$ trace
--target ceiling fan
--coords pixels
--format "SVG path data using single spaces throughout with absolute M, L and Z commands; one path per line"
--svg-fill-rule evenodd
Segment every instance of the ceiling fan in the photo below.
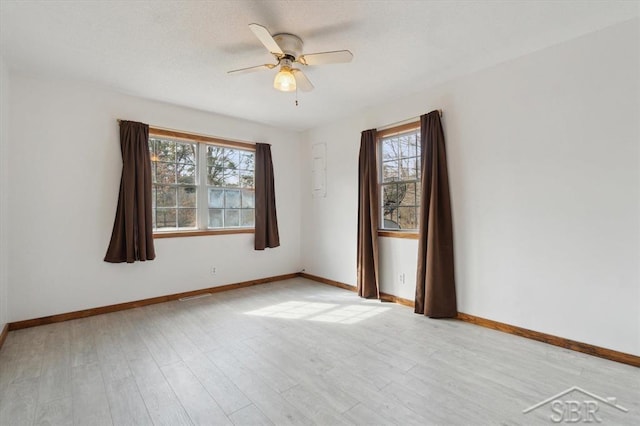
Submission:
M 279 33 L 272 36 L 267 28 L 253 22 L 249 27 L 259 40 L 276 59 L 278 63 L 268 64 L 228 71 L 229 74 L 239 74 L 274 68 L 280 66 L 280 70 L 274 80 L 274 88 L 286 92 L 294 91 L 298 88 L 303 91 L 312 91 L 314 86 L 300 69 L 294 68 L 294 64 L 299 64 L 306 66 L 350 62 L 354 56 L 347 50 L 332 51 L 308 54 L 302 54 L 303 42 L 301 38 L 295 35 L 287 33 Z

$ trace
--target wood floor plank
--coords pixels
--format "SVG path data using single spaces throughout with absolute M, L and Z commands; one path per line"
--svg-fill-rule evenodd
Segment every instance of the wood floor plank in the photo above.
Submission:
M 356 375 L 351 374 L 348 368 L 343 367 L 339 367 L 327 373 L 326 378 L 336 387 L 340 388 L 347 393 L 351 393 L 358 396 L 358 398 L 362 404 L 377 412 L 380 417 L 380 422 L 385 423 L 414 425 L 427 424 L 429 419 L 414 411 L 397 401 L 388 398 L 373 384 Z
M 204 354 L 185 360 L 185 363 L 212 397 L 222 409 L 228 415 L 250 405 L 251 401 L 245 396 L 231 380 L 225 376 Z
M 55 399 L 71 397 L 71 371 L 72 365 L 71 361 L 70 334 L 70 329 L 66 324 L 58 323 L 48 327 L 43 350 L 46 355 L 43 358 L 42 368 L 39 383 L 39 391 L 38 404 L 46 404 Z
M 189 369 L 183 362 L 179 362 L 166 366 L 162 367 L 162 371 L 179 400 L 194 424 L 199 425 L 231 425 L 231 422 L 219 406 Z
M 73 425 L 73 418 L 72 397 L 65 397 L 67 398 L 62 398 L 51 401 L 45 404 L 38 404 L 38 408 L 34 424 L 38 426 L 69 426 Z
M 159 327 L 154 321 L 159 315 L 149 309 L 153 307 L 153 304 L 145 309 L 136 309 L 131 311 L 128 316 L 135 324 L 136 330 L 138 335 L 146 345 L 150 353 L 158 365 L 162 366 L 177 362 L 181 359 L 167 340 Z
M 154 361 L 139 359 L 130 361 L 130 366 L 141 394 L 153 423 L 157 425 L 176 426 L 191 425 L 193 424 L 188 415 L 165 378 L 158 366 Z
M 194 302 L 201 300 L 199 299 L 181 302 L 174 302 L 178 305 L 174 311 L 173 322 L 182 329 L 189 338 L 197 347 L 201 353 L 204 353 L 221 348 L 223 345 L 217 340 L 212 337 L 207 331 L 209 324 L 197 320 L 195 312 L 208 308 Z
M 15 382 L 9 384 L 0 399 L 0 424 L 16 426 L 25 425 L 31 425 L 34 420 L 37 405 L 38 385 L 38 377 L 34 378 L 28 378 Z
M 239 426 L 272 426 L 275 424 L 269 420 L 255 405 L 251 404 L 233 413 L 230 417 L 234 425 Z
M 151 362 L 155 362 L 151 353 L 141 337 L 137 328 L 138 323 L 136 319 L 141 315 L 137 311 L 143 308 L 129 310 L 115 313 L 112 319 L 112 328 L 114 337 L 118 342 L 127 361 L 141 360 Z
M 80 425 L 113 425 L 112 421 L 108 401 L 100 367 L 98 364 L 90 364 L 73 367 L 72 372 L 72 394 L 73 416 L 73 423 Z
M 289 403 L 275 390 L 239 362 L 237 360 L 234 355 L 223 350 L 210 352 L 206 355 L 224 372 L 234 383 L 260 410 L 267 417 L 274 423 L 278 425 L 309 425 L 314 423 L 305 416 L 305 415 Z
M 7 383 L 15 383 L 26 379 L 37 378 L 41 375 L 44 352 L 44 346 L 47 327 L 43 327 L 39 329 L 33 328 L 11 332 L 7 339 L 8 347 L 12 362 L 6 376 Z
M 72 320 L 67 323 L 70 330 L 70 341 L 71 363 L 72 367 L 83 365 L 93 364 L 97 362 L 97 356 L 94 343 L 91 324 L 92 318 L 81 318 L 83 319 Z
M 227 349 L 233 355 L 254 374 L 258 375 L 267 383 L 278 392 L 282 392 L 297 385 L 296 381 L 290 377 L 278 366 L 279 362 L 276 360 L 271 363 L 267 357 L 257 355 L 249 346 L 245 345 L 239 341 L 236 345 L 228 346 Z
M 331 401 L 327 401 L 321 394 L 310 388 L 301 385 L 297 385 L 281 393 L 282 396 L 293 406 L 305 414 L 305 416 L 317 424 L 324 425 L 349 425 L 354 424 L 342 416 L 340 412 L 333 407 Z

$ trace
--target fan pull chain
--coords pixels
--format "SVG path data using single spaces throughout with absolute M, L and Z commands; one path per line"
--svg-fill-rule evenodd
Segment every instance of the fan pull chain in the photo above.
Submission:
M 295 106 L 299 106 L 298 99 L 298 89 L 296 85 L 296 93 Z

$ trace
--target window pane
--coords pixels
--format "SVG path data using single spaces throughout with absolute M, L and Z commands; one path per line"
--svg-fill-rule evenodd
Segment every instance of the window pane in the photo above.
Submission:
M 240 159 L 240 153 L 238 150 L 230 148 L 226 148 L 224 153 L 225 157 L 225 168 L 236 169 L 239 167 Z
M 242 203 L 241 207 L 244 208 L 254 208 L 255 206 L 255 195 L 254 191 L 250 190 L 242 190 Z
M 417 229 L 417 216 L 415 207 L 398 207 L 398 221 L 400 229 Z
M 196 152 L 196 144 L 178 143 L 176 145 L 176 162 L 180 163 L 195 164 Z
M 211 228 L 219 228 L 223 227 L 223 210 L 221 209 L 209 209 L 209 220 L 208 227 Z
M 416 186 L 415 190 L 416 192 L 416 206 L 418 206 L 418 208 L 421 204 L 421 185 L 419 182 Z
M 176 228 L 176 209 L 164 209 L 158 208 L 156 211 L 156 223 L 157 229 L 170 228 Z
M 417 159 L 414 157 L 410 158 L 404 159 L 400 161 L 400 170 L 399 174 L 401 180 L 413 180 L 417 179 L 416 170 L 416 163 Z
M 169 163 L 158 162 L 156 165 L 156 183 L 173 184 L 176 182 L 175 169 L 175 164 Z
M 397 217 L 396 213 L 396 209 L 387 209 L 383 208 L 383 228 L 386 229 L 398 229 Z
M 211 186 L 222 186 L 223 182 L 223 168 L 216 166 L 207 166 L 207 184 Z
M 231 187 L 235 187 L 239 186 L 239 175 L 238 171 L 229 169 L 225 169 L 224 173 L 223 186 Z
M 407 146 L 406 144 L 407 157 L 413 157 L 418 155 L 417 146 L 417 137 L 415 133 L 414 133 L 407 136 Z
M 242 187 L 249 188 L 254 188 L 254 172 L 249 170 L 240 170 L 239 173 L 240 184 Z
M 245 151 L 241 151 L 239 152 L 240 156 L 240 159 L 238 167 L 239 169 L 248 170 L 254 170 L 254 161 L 255 163 L 254 157 L 255 157 L 254 153 Z
M 221 161 L 223 150 L 225 148 L 207 145 L 207 164 L 212 166 L 216 165 L 220 165 L 222 168 L 222 161 Z
M 180 187 L 177 189 L 178 193 L 178 207 L 196 207 L 196 186 L 192 187 Z
M 156 205 L 159 207 L 176 207 L 176 188 L 167 186 L 156 186 Z
M 195 184 L 195 172 L 196 168 L 195 165 L 189 164 L 177 164 L 177 182 L 180 184 Z
M 209 207 L 216 208 L 223 208 L 224 206 L 224 190 L 220 189 L 211 189 L 210 187 L 209 192 Z
M 416 191 L 416 183 L 407 183 L 403 184 L 405 192 L 403 197 L 400 201 L 401 206 L 416 206 L 415 190 Z
M 175 143 L 171 141 L 161 140 L 156 140 L 155 147 L 155 153 L 158 161 L 169 162 L 175 162 Z
M 387 161 L 383 163 L 382 176 L 382 182 L 390 182 L 397 181 L 399 177 L 398 169 L 399 167 L 399 161 Z
M 241 206 L 241 199 L 240 190 L 226 190 L 225 193 L 225 208 L 229 209 L 230 208 L 240 208 Z
M 398 158 L 398 150 L 392 139 L 385 139 L 382 143 L 382 159 L 385 160 L 389 160 Z
M 384 207 L 390 208 L 394 208 L 398 206 L 403 200 L 406 194 L 407 188 L 407 184 L 401 183 L 396 184 L 389 184 L 383 186 L 383 198 L 382 202 Z
M 246 227 L 253 227 L 255 223 L 255 213 L 254 209 L 242 209 L 241 212 L 241 226 Z
M 152 188 L 152 209 L 155 209 L 156 207 L 156 202 L 157 190 L 155 186 L 155 184 Z M 155 221 L 155 218 L 154 219 Z
M 226 209 L 224 210 L 225 214 L 225 227 L 228 227 L 239 226 L 240 222 L 240 210 L 236 209 Z
M 196 209 L 178 209 L 178 227 L 183 228 L 196 228 Z

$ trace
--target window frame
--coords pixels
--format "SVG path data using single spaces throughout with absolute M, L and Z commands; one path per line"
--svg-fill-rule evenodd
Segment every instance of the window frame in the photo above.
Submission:
M 384 218 L 384 214 L 382 214 L 383 185 L 382 178 L 383 169 L 382 148 L 382 140 L 393 136 L 417 131 L 420 135 L 420 120 L 376 131 L 377 170 L 378 186 L 378 193 L 379 197 L 378 208 L 380 212 L 379 216 L 379 221 L 377 225 L 377 235 L 380 237 L 386 237 L 408 239 L 419 239 L 419 229 L 408 230 L 399 229 L 397 230 L 383 228 Z M 417 214 L 419 214 L 420 205 L 417 205 L 418 210 Z M 417 184 L 419 185 L 422 179 L 418 179 Z M 419 159 L 423 155 L 420 151 Z M 420 201 L 422 202 L 422 196 Z
M 200 201 L 205 198 L 208 200 L 208 187 L 205 173 L 200 169 L 204 166 L 206 170 L 206 145 L 214 145 L 226 148 L 237 149 L 253 152 L 255 156 L 256 145 L 253 143 L 225 139 L 209 136 L 172 130 L 149 126 L 149 138 L 162 138 L 179 142 L 188 142 L 198 144 L 196 167 L 196 194 L 206 193 L 206 197 L 201 195 L 196 196 L 196 203 L 197 217 L 201 217 L 205 213 L 208 218 L 208 202 L 203 205 Z M 255 234 L 255 225 L 252 227 L 237 227 L 210 229 L 195 229 L 173 230 L 164 231 L 160 230 L 153 230 L 153 238 L 167 238 L 215 235 L 244 234 Z M 254 190 L 255 188 L 255 163 L 254 165 Z M 197 221 L 198 226 L 201 224 Z

